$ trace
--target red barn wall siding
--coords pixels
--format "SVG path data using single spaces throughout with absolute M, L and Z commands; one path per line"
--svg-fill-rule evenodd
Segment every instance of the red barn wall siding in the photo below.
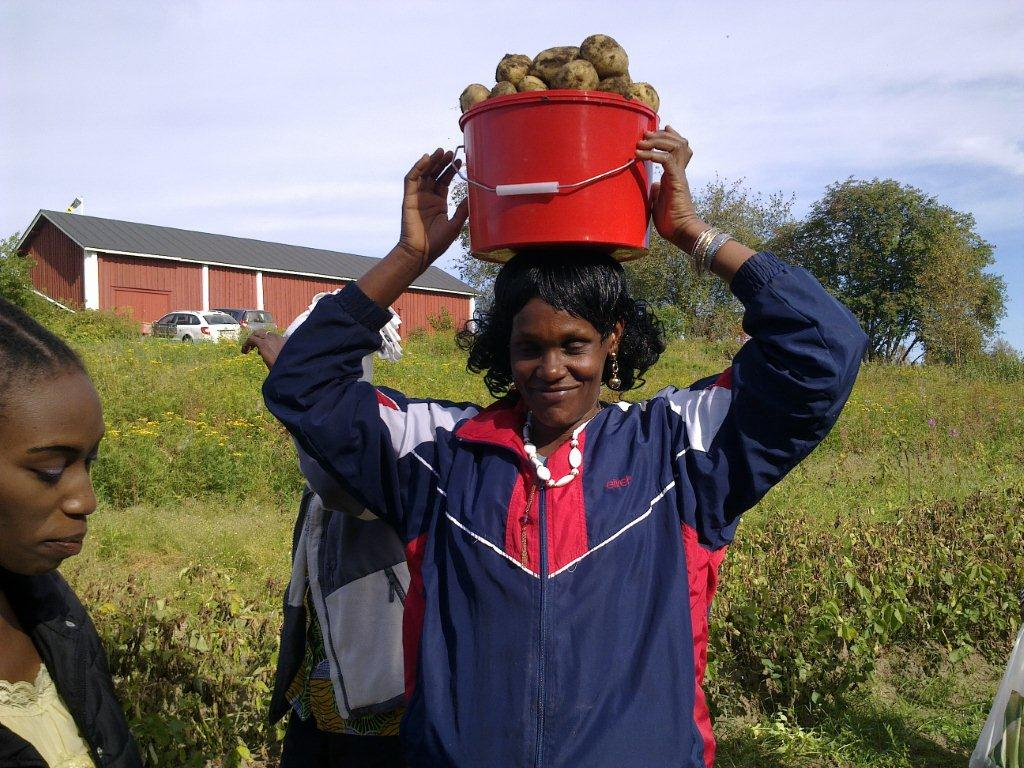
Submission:
M 214 266 L 210 266 L 208 272 L 210 309 L 219 307 L 247 309 L 256 308 L 256 272 Z
M 170 309 L 200 309 L 202 305 L 202 278 L 200 265 L 159 259 L 148 259 L 99 253 L 99 288 L 101 309 L 128 309 L 117 305 L 116 289 L 122 289 L 123 296 L 133 288 L 166 296 L 166 303 Z M 139 308 L 132 306 L 134 319 L 144 322 L 149 322 L 158 318 L 145 316 L 146 308 L 140 313 Z M 156 308 L 156 302 L 149 305 Z M 148 312 L 154 311 L 151 307 Z
M 344 285 L 344 281 L 268 273 L 263 272 L 264 307 L 271 312 L 278 326 L 285 329 L 294 318 L 307 309 L 314 295 L 321 292 L 333 291 Z M 448 295 L 434 292 L 413 290 L 403 293 L 393 305 L 402 319 L 401 332 L 403 336 L 417 330 L 431 330 L 429 318 L 440 314 L 443 308 L 447 309 L 453 320 L 455 329 L 461 328 L 469 318 L 469 297 Z
M 99 253 L 100 308 L 128 310 L 118 304 L 130 302 L 133 316 L 144 323 L 154 321 L 164 311 L 176 309 L 199 309 L 202 305 L 202 269 L 201 265 L 158 259 L 148 259 Z M 283 328 L 307 308 L 314 295 L 342 287 L 346 281 L 263 272 L 264 307 L 272 313 L 278 326 Z M 403 336 L 417 330 L 431 330 L 430 318 L 439 315 L 446 309 L 458 329 L 469 319 L 469 298 L 430 291 L 411 290 L 402 294 L 394 305 L 402 319 Z M 256 306 L 256 271 L 209 266 L 210 306 L 247 308 Z
M 396 301 L 393 306 L 403 321 L 400 330 L 403 336 L 417 330 L 431 330 L 430 318 L 441 315 L 443 309 L 447 309 L 456 330 L 461 329 L 469 319 L 469 297 L 452 295 L 425 291 L 411 290 L 402 294 Z
M 36 263 L 31 272 L 31 279 L 35 288 L 52 298 L 76 307 L 84 304 L 84 250 L 48 220 L 41 219 L 40 224 L 28 244 L 26 251 Z
M 312 299 L 317 293 L 333 291 L 345 284 L 343 280 L 334 280 L 264 272 L 263 279 L 264 308 L 271 313 L 278 327 L 284 329 L 301 313 L 307 309 Z

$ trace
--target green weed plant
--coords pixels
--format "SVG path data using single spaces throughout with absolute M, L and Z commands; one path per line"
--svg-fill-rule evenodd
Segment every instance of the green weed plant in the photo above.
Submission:
M 1018 595 L 1024 584 L 1024 485 L 997 493 L 978 495 L 959 503 L 941 502 L 904 511 L 891 520 L 878 522 L 857 513 L 833 528 L 817 527 L 802 519 L 768 519 L 742 530 L 724 565 L 710 632 L 708 675 L 711 698 L 723 711 L 753 697 L 766 709 L 812 710 L 833 705 L 871 677 L 880 658 L 897 646 L 938 668 L 944 662 L 958 663 L 974 653 L 993 663 L 1003 659 L 1021 621 Z
M 886 766 L 963 764 L 967 735 L 980 729 L 985 707 L 973 704 L 951 721 L 944 703 L 915 720 L 913 734 L 876 714 L 867 692 L 899 678 L 891 659 L 916 659 L 923 682 L 1004 663 L 1018 619 L 1016 598 L 1024 572 L 1024 410 L 1014 386 L 1015 369 L 1004 361 L 1000 369 L 866 366 L 836 427 L 818 449 L 747 515 L 725 562 L 711 620 L 707 689 L 725 736 L 722 765 L 875 765 L 872 750 L 884 749 Z M 85 552 L 64 570 L 90 607 L 107 647 L 119 690 L 150 766 L 274 765 L 281 733 L 265 723 L 293 517 L 302 483 L 290 438 L 265 410 L 260 390 L 266 371 L 261 361 L 229 344 L 191 344 L 132 338 L 76 341 L 104 401 L 107 430 L 93 474 L 101 502 Z M 400 363 L 375 362 L 375 381 L 410 394 L 481 403 L 491 401 L 479 376 L 470 375 L 449 334 L 414 334 Z M 739 343 L 675 341 L 631 399 L 646 397 L 668 385 L 684 386 L 725 369 Z M 942 759 L 916 763 L 922 733 L 939 728 L 955 736 L 939 736 Z M 901 683 L 900 706 L 923 707 L 910 693 L 925 683 Z M 978 689 L 990 697 L 994 681 L 985 676 Z
M 266 713 L 275 670 L 280 616 L 274 601 L 244 597 L 235 586 L 231 574 L 189 567 L 178 573 L 178 588 L 157 598 L 134 576 L 120 584 L 94 582 L 79 590 L 100 630 L 120 697 L 147 765 L 192 768 L 217 765 L 227 768 L 258 761 L 262 764 L 277 756 L 281 730 L 270 726 Z M 266 583 L 267 594 L 281 591 L 281 582 L 272 579 Z

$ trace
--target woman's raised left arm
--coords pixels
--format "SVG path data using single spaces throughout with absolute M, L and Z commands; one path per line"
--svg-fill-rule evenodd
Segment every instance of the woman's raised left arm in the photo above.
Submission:
M 812 275 L 765 252 L 758 253 L 730 239 L 719 248 L 710 269 L 728 283 L 745 308 L 743 328 L 751 338 L 739 351 L 730 368 L 705 388 L 669 389 L 658 394 L 668 399 L 685 425 L 677 455 L 678 471 L 689 477 L 696 499 L 695 519 L 683 521 L 695 527 L 702 545 L 715 549 L 730 543 L 738 516 L 753 505 L 829 433 L 851 392 L 866 345 L 866 337 L 850 311 L 827 292 Z M 660 186 L 652 189 L 654 222 L 661 234 L 688 253 L 708 227 L 695 212 L 684 171 L 692 153 L 685 139 L 667 127 L 638 143 L 637 157 L 660 163 L 665 170 Z
M 646 133 L 645 138 L 637 143 L 636 158 L 659 164 L 663 169 L 662 181 L 652 185 L 651 194 L 652 220 L 662 236 L 688 254 L 693 252 L 701 235 L 711 229 L 696 212 L 685 171 L 693 153 L 687 140 L 668 125 L 662 130 Z M 731 238 L 718 248 L 710 269 L 727 283 L 731 282 L 737 271 L 756 252 Z

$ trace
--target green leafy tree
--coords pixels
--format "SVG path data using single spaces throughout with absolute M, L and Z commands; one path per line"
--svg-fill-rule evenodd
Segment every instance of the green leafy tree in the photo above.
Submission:
M 462 280 L 467 283 L 480 293 L 478 300 L 478 306 L 486 307 L 493 293 L 493 283 L 501 265 L 479 260 L 472 256 L 470 247 L 469 222 L 464 225 L 459 237 L 460 252 L 456 259 L 456 267 Z M 463 180 L 452 185 L 451 195 L 453 200 L 453 206 L 458 204 L 468 195 L 467 185 Z
M 990 349 L 978 360 L 971 362 L 971 370 L 982 369 L 987 379 L 1015 383 L 1024 381 L 1024 352 L 1013 347 L 1009 342 L 1002 338 L 997 338 L 991 345 Z
M 992 248 L 973 233 L 973 218 L 963 214 L 955 215 L 964 218 L 960 225 L 940 233 L 932 257 L 925 266 L 918 284 L 925 301 L 917 331 L 927 361 L 951 364 L 962 364 L 978 357 L 993 339 L 999 320 L 1005 315 L 1005 284 L 1001 277 L 982 271 L 992 263 Z M 908 343 L 900 360 L 905 362 L 911 350 Z
M 683 316 L 687 333 L 709 339 L 732 338 L 740 334 L 743 308 L 731 293 L 725 283 L 713 275 L 697 276 L 691 269 L 689 256 L 652 230 L 649 254 L 626 265 L 633 295 L 652 304 L 659 313 L 671 317 Z M 731 234 L 739 241 L 756 250 L 761 250 L 781 229 L 792 225 L 792 198 L 778 191 L 765 198 L 749 189 L 742 180 L 728 182 L 719 178 L 709 183 L 694 196 L 695 209 L 704 221 Z
M 29 257 L 17 255 L 16 249 L 21 234 L 17 232 L 0 241 L 0 295 L 19 306 L 26 307 L 34 303 L 33 287 L 30 274 L 33 262 Z
M 663 319 L 670 334 L 676 336 L 683 332 L 713 339 L 734 337 L 741 332 L 742 308 L 722 281 L 712 276 L 697 277 L 693 274 L 687 255 L 665 240 L 652 227 L 648 255 L 626 264 L 626 270 L 633 295 L 649 302 Z M 779 192 L 765 198 L 746 187 L 742 180 L 730 182 L 718 178 L 697 192 L 694 200 L 697 211 L 705 221 L 733 234 L 738 240 L 756 249 L 763 247 L 781 228 L 792 224 L 792 199 Z M 477 260 L 470 254 L 468 226 L 461 235 L 462 251 L 456 262 L 461 278 L 481 292 L 481 301 L 485 305 L 500 266 Z M 466 194 L 465 183 L 453 185 L 453 198 L 457 204 Z
M 740 310 L 735 306 L 732 298 L 716 278 L 709 276 L 696 276 L 692 270 L 689 256 L 651 229 L 648 254 L 625 265 L 633 297 L 646 301 L 652 305 L 661 318 L 676 318 L 676 335 L 682 333 L 709 338 L 735 336 L 739 331 Z
M 864 181 L 850 179 L 830 186 L 802 223 L 781 229 L 770 246 L 781 256 L 808 269 L 857 316 L 869 338 L 867 359 L 889 362 L 913 362 L 924 356 L 927 362 L 959 363 L 981 354 L 1005 312 L 1005 284 L 1001 277 L 983 271 L 993 263 L 993 248 L 976 233 L 973 216 L 948 208 L 918 189 L 891 179 Z

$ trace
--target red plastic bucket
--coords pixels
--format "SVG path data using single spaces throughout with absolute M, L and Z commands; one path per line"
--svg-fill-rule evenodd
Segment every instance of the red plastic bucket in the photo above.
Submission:
M 473 255 L 486 261 L 505 262 L 520 249 L 548 245 L 584 245 L 606 249 L 620 262 L 644 255 L 648 245 L 649 197 L 649 164 L 634 159 L 636 144 L 646 131 L 657 129 L 658 117 L 649 107 L 613 93 L 557 91 L 527 92 L 491 99 L 476 105 L 462 116 L 470 213 L 470 241 Z

